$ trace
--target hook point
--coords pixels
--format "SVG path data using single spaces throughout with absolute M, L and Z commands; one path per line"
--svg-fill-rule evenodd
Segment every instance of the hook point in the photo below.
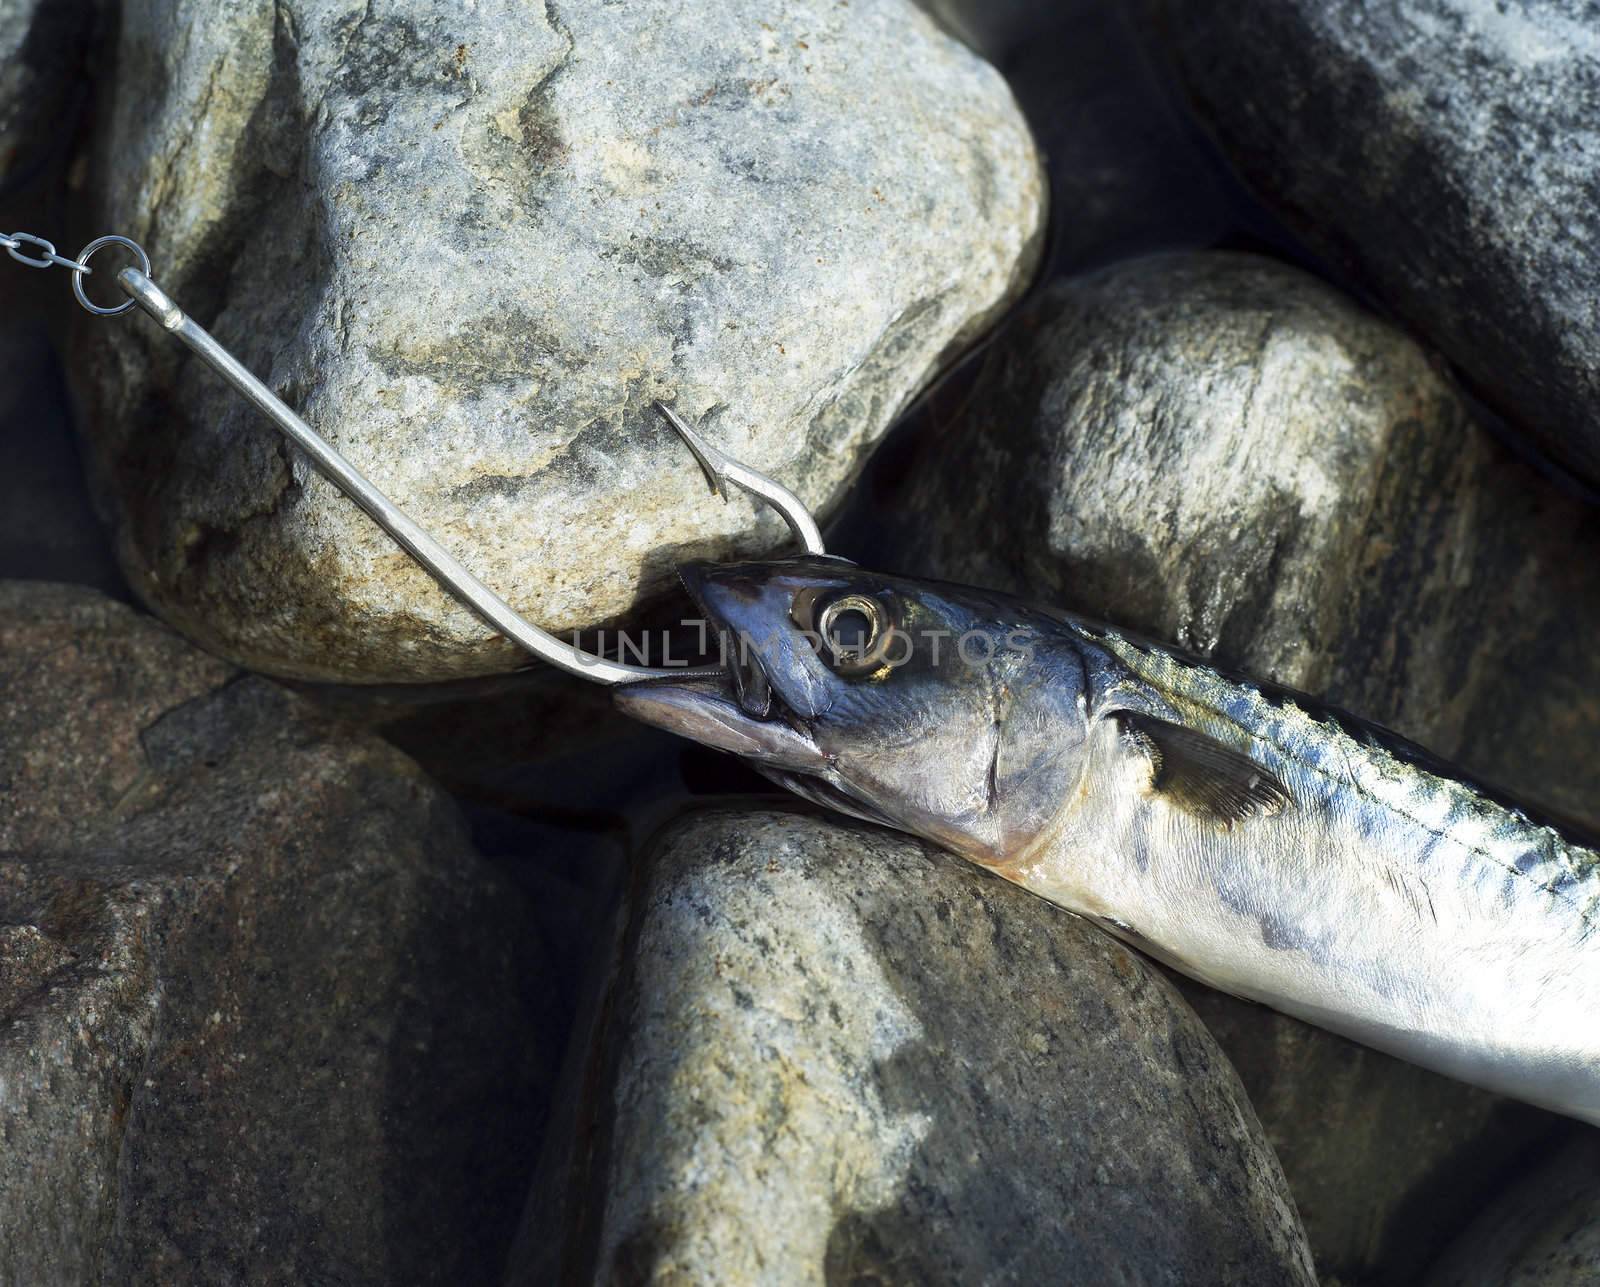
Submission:
M 652 404 L 654 408 L 667 422 L 693 454 L 705 474 L 712 492 L 726 502 L 729 498 L 725 483 L 725 459 L 722 453 L 699 435 L 671 408 L 657 398 Z

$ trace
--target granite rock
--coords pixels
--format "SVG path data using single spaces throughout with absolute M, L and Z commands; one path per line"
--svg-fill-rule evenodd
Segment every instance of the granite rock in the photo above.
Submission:
M 473 851 L 456 808 L 392 747 L 346 732 L 282 689 L 198 652 L 158 623 L 81 587 L 0 583 L 0 961 L 0 1282 L 477 1282 L 497 1274 L 521 1202 L 555 1060 L 544 1025 L 546 964 L 523 904 Z
M 1172 988 L 1133 954 L 1080 921 L 917 841 L 793 813 L 700 813 L 667 832 L 630 894 L 590 1046 L 575 1059 L 576 1104 L 567 1154 L 554 1156 L 532 1204 L 511 1281 L 879 1282 L 1054 1281 L 1089 1271 L 1101 1282 L 1313 1282 L 1306 1246 L 1279 1170 L 1228 1063 Z
M 1030 136 L 1001 77 L 906 1 L 590 5 L 490 0 L 472 6 L 308 0 L 240 7 L 217 0 L 159 0 L 123 14 L 116 77 L 98 141 L 102 220 L 146 244 L 163 286 L 414 516 L 532 619 L 558 633 L 618 620 L 671 585 L 673 557 L 771 549 L 785 538 L 776 516 L 713 500 L 695 463 L 649 408 L 662 397 L 751 466 L 777 474 L 825 514 L 900 407 L 1022 289 L 1042 238 L 1042 181 Z M 511 669 L 521 656 L 453 602 L 241 402 L 146 323 L 82 350 L 93 472 L 133 588 L 178 627 L 216 651 L 273 674 L 358 681 L 436 679 Z
M 911 572 L 998 586 L 1179 643 L 1238 669 L 1318 694 L 1409 735 L 1483 778 L 1594 824 L 1592 765 L 1600 750 L 1600 658 L 1583 641 L 1600 629 L 1600 566 L 1579 552 L 1600 545 L 1600 514 L 1553 487 L 1476 424 L 1459 396 L 1416 344 L 1304 273 L 1251 256 L 1216 253 L 1152 257 L 1051 287 L 994 346 L 960 414 L 934 426 L 886 509 L 897 518 L 881 560 Z M 1407 1284 L 1520 1155 L 1559 1121 L 1395 1061 L 1284 1016 L 1194 987 L 1189 992 L 1240 1071 L 1287 1172 L 1322 1272 L 1345 1282 Z
M 1600 1280 L 1600 1133 L 1588 1128 L 1508 1187 L 1476 1220 L 1426 1277 L 1426 1287 L 1586 1287 Z
M 1144 0 L 1145 21 L 1206 121 L 1245 178 L 1322 252 L 1375 293 L 1458 364 L 1476 390 L 1518 428 L 1590 480 L 1600 479 L 1600 263 L 1590 251 L 1600 236 L 1600 30 L 1592 0 L 1286 0 L 1249 0 L 1221 5 L 1202 0 Z

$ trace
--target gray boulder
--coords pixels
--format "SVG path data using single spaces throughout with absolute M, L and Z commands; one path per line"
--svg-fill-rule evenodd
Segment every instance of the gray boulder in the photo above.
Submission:
M 1142 0 L 1153 42 L 1169 56 L 1196 107 L 1245 178 L 1331 260 L 1349 271 L 1460 366 L 1475 388 L 1510 421 L 1591 481 L 1600 477 L 1600 262 L 1592 252 L 1600 236 L 1600 22 L 1592 0 L 1379 0 L 1238 0 Z
M 702 813 L 668 831 L 631 890 L 589 1045 L 576 1051 L 567 1151 L 553 1156 L 531 1209 L 511 1281 L 877 1282 L 1313 1282 L 1307 1249 L 1281 1174 L 1227 1061 L 1168 983 L 1121 946 L 1067 914 L 921 843 L 872 829 L 786 813 Z
M 1600 755 L 1600 656 L 1583 642 L 1600 630 L 1600 565 L 1576 552 L 1600 546 L 1600 514 L 1554 490 L 1475 424 L 1456 393 L 1415 344 L 1306 274 L 1247 255 L 1156 256 L 1050 289 L 995 346 L 960 419 L 928 426 L 924 450 L 885 507 L 897 524 L 873 559 L 907 571 L 999 586 L 1213 654 L 1229 665 L 1333 699 L 1543 803 L 1595 821 L 1592 765 Z M 1322 1272 L 1348 1281 L 1411 1283 L 1467 1212 L 1486 1198 L 1510 1161 L 1557 1124 L 1555 1119 L 1401 1064 L 1296 1021 L 1195 987 L 1190 994 L 1239 1069 L 1289 1176 Z
M 1600 1280 L 1600 1133 L 1588 1129 L 1508 1186 L 1504 1194 L 1478 1216 L 1456 1244 L 1427 1275 L 1426 1287 L 1589 1287 Z
M 0 963 L 0 1280 L 8 1283 L 477 1282 L 497 1274 L 527 1181 L 555 1056 L 545 1022 L 547 966 L 523 905 L 473 851 L 455 807 L 391 747 L 344 732 L 283 690 L 198 652 L 157 623 L 85 589 L 4 582 L 0 599 Z
M 774 549 L 786 535 L 774 515 L 711 499 L 696 464 L 649 408 L 662 397 L 746 462 L 779 476 L 826 513 L 899 408 L 1022 289 L 1041 241 L 1043 194 L 1034 146 L 1001 77 L 906 0 L 827 5 L 732 3 L 532 6 L 509 0 L 443 7 L 414 0 L 376 10 L 331 0 L 222 9 L 207 0 L 158 0 L 123 15 L 117 75 L 98 142 L 100 222 L 147 245 L 158 281 L 415 517 L 533 619 L 557 633 L 618 620 L 671 584 L 673 557 Z M 188 634 L 249 666 L 285 675 L 357 681 L 435 679 L 510 669 L 522 657 L 451 600 L 244 405 L 146 321 L 84 335 L 81 367 L 94 476 L 134 590 Z

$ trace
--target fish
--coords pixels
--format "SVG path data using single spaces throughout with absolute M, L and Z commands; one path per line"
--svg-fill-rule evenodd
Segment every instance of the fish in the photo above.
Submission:
M 1600 848 L 1477 784 L 1405 739 L 1290 690 L 1228 673 L 1193 655 L 1084 618 L 981 589 L 875 573 L 824 554 L 754 562 L 684 565 L 679 575 L 723 647 L 725 674 L 622 684 L 613 699 L 627 715 L 739 756 L 768 778 L 818 805 L 928 840 L 1094 923 L 1139 951 L 1214 988 L 1273 1008 L 1439 1073 L 1600 1125 Z

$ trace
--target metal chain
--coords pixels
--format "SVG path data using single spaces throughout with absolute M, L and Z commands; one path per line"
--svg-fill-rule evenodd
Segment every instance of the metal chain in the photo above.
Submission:
M 59 255 L 54 244 L 46 239 L 27 232 L 14 232 L 8 235 L 0 233 L 0 244 L 14 261 L 35 268 L 64 267 L 73 274 L 73 292 L 81 306 L 96 316 L 117 316 L 127 312 L 136 305 L 132 298 L 112 307 L 102 307 L 89 300 L 83 288 L 83 278 L 94 273 L 88 261 L 98 251 L 109 245 L 119 245 L 131 250 L 138 259 L 141 272 L 148 275 L 151 264 L 144 250 L 135 242 L 125 237 L 110 235 L 97 238 L 85 246 L 76 260 Z M 39 253 L 29 255 L 23 247 L 30 247 Z

